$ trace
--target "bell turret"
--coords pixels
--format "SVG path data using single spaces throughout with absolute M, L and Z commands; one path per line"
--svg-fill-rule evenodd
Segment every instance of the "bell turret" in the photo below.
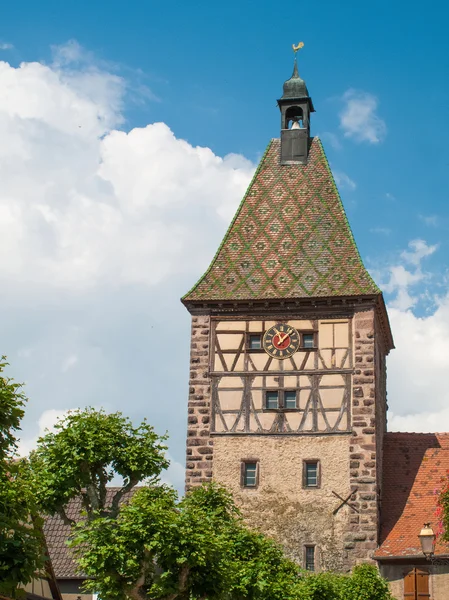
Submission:
M 296 163 L 303 164 L 307 164 L 310 142 L 310 113 L 314 111 L 313 103 L 308 91 L 305 81 L 299 76 L 296 57 L 296 51 L 304 45 L 301 42 L 298 46 L 294 46 L 295 54 L 294 67 L 292 77 L 285 82 L 283 88 L 283 96 L 277 101 L 281 112 L 281 164 L 292 164 Z

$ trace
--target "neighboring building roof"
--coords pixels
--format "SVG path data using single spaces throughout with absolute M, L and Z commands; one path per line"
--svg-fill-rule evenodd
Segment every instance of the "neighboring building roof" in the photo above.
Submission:
M 308 164 L 280 165 L 280 139 L 274 139 L 270 142 L 234 219 L 210 267 L 193 288 L 183 298 L 184 303 L 232 299 L 241 300 L 280 298 L 302 298 L 342 296 L 379 295 L 380 291 L 363 265 L 321 142 L 316 136 L 311 143 Z
M 437 493 L 441 486 L 441 479 L 448 477 L 449 463 L 449 433 L 387 433 L 385 437 L 383 456 L 383 482 L 381 512 L 382 519 L 380 539 L 381 543 L 375 554 L 376 559 L 385 559 L 389 557 L 423 556 L 418 536 L 425 522 L 430 522 L 436 532 L 437 520 L 435 512 L 437 507 Z M 449 554 L 449 545 L 437 539 L 435 554 Z
M 46 516 L 44 526 L 44 533 L 49 554 L 52 562 L 53 570 L 57 579 L 66 578 L 80 578 L 85 579 L 83 575 L 77 572 L 76 564 L 71 551 L 67 544 L 71 529 L 70 526 L 65 524 L 59 516 Z M 75 520 L 80 520 L 82 510 L 80 498 L 74 498 L 69 504 L 66 510 L 67 516 Z
M 70 535 L 71 527 L 65 524 L 58 515 L 45 517 L 44 528 L 44 533 L 53 569 L 56 579 L 85 579 L 85 575 L 78 571 L 72 552 L 67 544 Z M 82 512 L 81 498 L 75 498 L 70 501 L 66 509 L 66 513 L 69 518 L 79 522 L 82 518 L 81 514 Z M 106 505 L 110 505 L 113 495 L 122 488 L 111 487 L 107 489 Z M 130 492 L 125 494 L 122 501 L 129 499 L 135 491 L 140 488 L 136 487 Z

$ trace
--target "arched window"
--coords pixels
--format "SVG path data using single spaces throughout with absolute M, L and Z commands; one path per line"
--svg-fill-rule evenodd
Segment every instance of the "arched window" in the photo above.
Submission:
M 304 117 L 302 108 L 295 106 L 293 106 L 288 108 L 285 114 L 285 124 L 284 129 L 291 129 L 295 123 L 299 124 L 294 127 L 296 128 L 304 128 Z

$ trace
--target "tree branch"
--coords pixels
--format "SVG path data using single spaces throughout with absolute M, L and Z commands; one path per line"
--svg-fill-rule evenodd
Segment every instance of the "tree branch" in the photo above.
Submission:
M 107 496 L 107 484 L 108 480 L 106 471 L 101 465 L 97 471 L 98 481 L 99 479 L 99 492 L 100 506 L 101 510 L 104 510 Z
M 76 521 L 72 519 L 68 518 L 68 517 L 65 512 L 62 508 L 58 510 L 57 513 L 64 523 L 65 525 L 72 526 L 76 524 Z
M 181 568 L 178 578 L 178 588 L 177 592 L 167 595 L 159 600 L 175 600 L 184 594 L 187 590 L 188 577 L 190 572 L 190 568 L 188 564 L 184 564 Z
M 99 510 L 100 506 L 100 502 L 97 493 L 97 491 L 94 484 L 91 483 L 86 486 L 86 493 L 90 503 L 91 511 L 95 511 Z M 89 513 L 87 517 L 90 517 Z
M 141 600 L 147 596 L 142 590 L 142 586 L 144 586 L 149 569 L 149 565 L 151 562 L 151 554 L 148 550 L 144 550 L 144 559 L 142 560 L 141 575 L 130 592 L 131 597 L 137 600 Z
M 136 486 L 139 481 L 139 478 L 130 478 L 128 484 L 122 488 L 114 495 L 109 512 L 109 517 L 116 518 L 118 514 L 120 502 L 125 494 L 129 492 L 132 488 Z

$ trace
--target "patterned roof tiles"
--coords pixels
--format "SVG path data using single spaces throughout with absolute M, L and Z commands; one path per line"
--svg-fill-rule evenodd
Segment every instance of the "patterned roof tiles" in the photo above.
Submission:
M 390 557 L 423 556 L 418 536 L 424 522 L 430 522 L 436 531 L 436 514 L 437 492 L 441 485 L 441 479 L 448 477 L 449 465 L 449 433 L 387 433 L 385 437 L 383 459 L 382 519 L 380 539 L 381 543 L 374 556 L 379 559 L 386 559 Z M 449 554 L 449 545 L 437 539 L 435 554 Z
M 320 139 L 314 138 L 311 144 L 308 165 L 280 165 L 280 140 L 275 139 L 271 141 L 225 237 L 209 268 L 193 288 L 184 296 L 183 301 L 236 300 L 373 295 L 381 293 L 363 265 L 326 157 Z

